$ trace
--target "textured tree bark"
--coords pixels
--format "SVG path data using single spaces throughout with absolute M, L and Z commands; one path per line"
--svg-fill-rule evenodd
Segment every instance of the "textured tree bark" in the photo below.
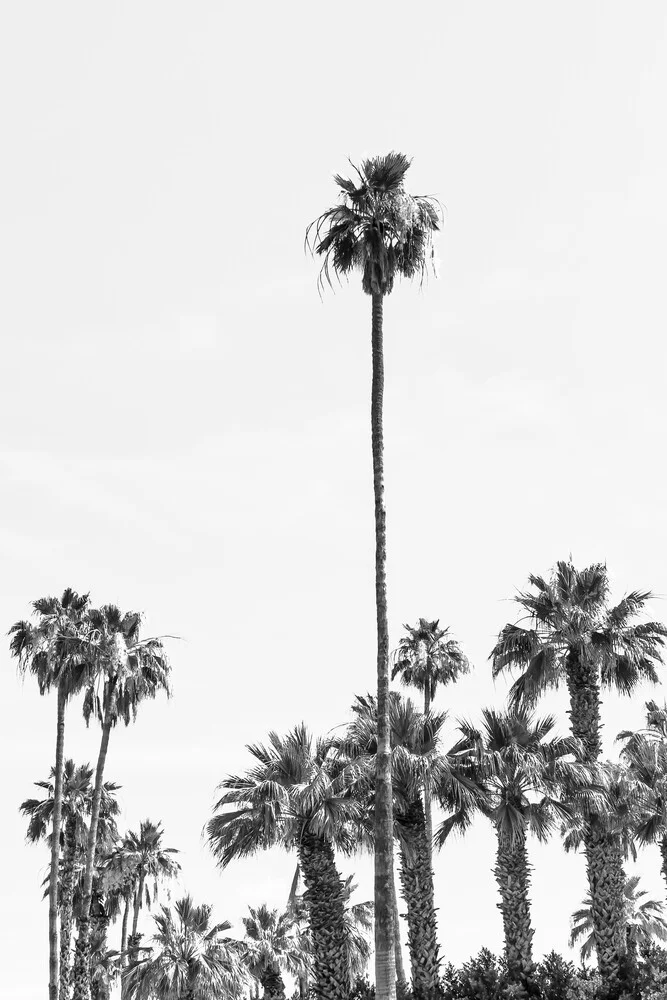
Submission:
M 74 870 L 77 859 L 76 832 L 76 820 L 71 816 L 67 822 L 65 831 L 60 900 L 60 960 L 59 983 L 59 1000 L 69 1000 L 71 963 L 71 943 L 73 920 Z
M 660 844 L 660 850 L 662 862 L 661 865 L 661 872 L 667 885 L 667 833 L 662 838 Z
M 599 971 L 611 996 L 619 980 L 620 969 L 626 954 L 626 923 L 624 901 L 625 874 L 621 850 L 615 839 L 605 834 L 593 816 L 584 831 L 584 843 L 587 862 L 587 870 L 592 906 L 592 916 Z M 584 746 L 584 762 L 596 764 L 601 755 L 600 685 L 598 667 L 570 652 L 567 663 L 567 681 L 570 698 L 571 733 L 582 741 Z
M 383 352 L 383 295 L 372 293 L 372 374 L 371 419 L 376 545 L 375 579 L 376 585 L 378 739 L 375 791 L 375 849 L 374 854 L 375 962 L 376 1000 L 395 1000 L 395 970 L 393 912 L 393 834 L 391 758 L 389 712 L 389 647 L 386 580 L 386 515 L 384 499 L 383 424 L 384 365 Z
M 397 995 L 404 995 L 407 985 L 404 967 L 401 941 L 400 926 L 400 918 L 398 910 L 398 895 L 396 889 L 396 878 L 394 873 L 393 886 L 393 902 L 394 924 L 394 948 L 396 973 Z
M 432 814 L 432 807 L 431 798 L 429 790 L 425 787 L 424 792 L 424 808 L 426 828 L 426 832 L 429 854 L 432 863 L 433 839 Z M 425 668 L 424 709 L 425 716 L 430 711 L 431 701 L 430 679 Z
M 137 947 L 138 941 L 137 934 L 139 914 L 143 904 L 143 898 L 145 883 L 145 872 L 142 866 L 140 871 L 138 888 L 135 897 L 131 940 L 133 941 L 134 949 L 131 958 L 134 961 L 137 957 Z
M 494 871 L 502 900 L 498 905 L 503 919 L 505 953 L 510 981 L 524 985 L 533 981 L 535 968 L 532 951 L 532 941 L 534 934 L 531 919 L 529 894 L 530 884 L 530 868 L 527 855 L 525 831 L 520 830 L 513 840 L 506 834 L 498 831 L 497 859 Z
M 309 916 L 313 953 L 313 991 L 318 1000 L 347 1000 L 350 990 L 347 940 L 344 920 L 345 906 L 342 881 L 337 870 L 331 844 L 309 832 L 304 831 L 297 849 L 305 886 L 304 900 L 309 904 Z
M 408 942 L 411 963 L 412 985 L 415 998 L 422 1000 L 435 996 L 438 990 L 440 961 L 431 859 L 426 837 L 425 819 L 422 801 L 419 797 L 412 803 L 408 812 L 402 815 L 402 824 L 410 845 L 410 853 L 401 848 L 400 879 L 407 908 Z
M 285 984 L 279 969 L 273 966 L 265 969 L 261 971 L 260 980 L 263 991 L 263 1000 L 284 1000 L 285 996 Z
M 90 913 L 96 844 L 105 766 L 112 723 L 111 708 L 113 696 L 113 682 L 108 682 L 104 708 L 104 717 L 100 747 L 96 769 L 95 781 L 86 849 L 85 868 L 79 929 L 75 951 L 73 1000 L 90 1000 L 90 971 L 89 967 L 90 947 Z
M 57 725 L 55 763 L 54 797 L 52 823 L 51 863 L 49 885 L 49 1000 L 58 1000 L 59 972 L 58 963 L 58 889 L 63 786 L 65 715 L 67 698 L 65 686 L 58 686 L 57 699 Z

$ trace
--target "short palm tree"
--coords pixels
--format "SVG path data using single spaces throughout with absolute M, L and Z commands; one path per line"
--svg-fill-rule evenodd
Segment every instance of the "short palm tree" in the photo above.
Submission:
M 366 159 L 355 170 L 356 180 L 335 176 L 340 195 L 339 203 L 322 214 L 307 230 L 306 241 L 323 260 L 319 283 L 331 278 L 331 271 L 338 277 L 361 271 L 363 292 L 372 298 L 372 348 L 371 428 L 374 493 L 376 556 L 377 692 L 379 715 L 379 751 L 377 756 L 375 858 L 375 940 L 376 988 L 378 1000 L 389 1000 L 395 993 L 393 914 L 393 829 L 388 705 L 389 685 L 389 644 L 386 577 L 386 515 L 384 493 L 383 404 L 384 390 L 383 315 L 384 298 L 391 293 L 396 277 L 423 277 L 434 261 L 433 234 L 439 228 L 440 216 L 439 206 L 432 198 L 411 196 L 405 191 L 404 180 L 411 161 L 402 153 L 391 152 L 387 155 Z
M 616 738 L 626 740 L 621 755 L 632 777 L 643 784 L 649 794 L 647 810 L 640 818 L 634 834 L 641 844 L 659 843 L 662 862 L 660 870 L 667 884 L 667 729 L 665 725 L 667 716 L 664 709 L 659 709 L 655 702 L 646 702 L 647 716 L 647 728 L 636 732 L 624 731 Z
M 33 602 L 34 624 L 25 620 L 16 622 L 9 631 L 11 656 L 17 657 L 20 673 L 30 673 L 36 677 L 41 695 L 49 692 L 54 686 L 57 690 L 57 716 L 53 806 L 51 821 L 52 830 L 49 899 L 49 1000 L 58 1000 L 58 973 L 57 882 L 61 835 L 61 819 L 63 786 L 65 717 L 67 701 L 80 689 L 85 677 L 85 661 L 78 653 L 72 642 L 80 628 L 88 606 L 88 595 L 80 595 L 68 587 L 59 599 L 54 597 L 41 598 Z
M 335 862 L 335 849 L 350 854 L 358 844 L 358 826 L 364 811 L 349 792 L 359 768 L 340 761 L 333 739 L 324 738 L 313 740 L 303 724 L 282 737 L 271 732 L 268 746 L 252 745 L 247 748 L 256 762 L 245 774 L 224 779 L 219 785 L 224 791 L 206 828 L 208 844 L 223 868 L 233 859 L 246 857 L 276 846 L 296 851 L 305 883 L 313 954 L 314 991 L 319 1000 L 346 1000 L 349 990 L 344 887 Z
M 571 734 L 583 742 L 583 762 L 594 764 L 599 760 L 601 751 L 601 724 L 600 695 L 601 687 L 613 688 L 628 695 L 643 681 L 658 682 L 657 670 L 667 634 L 665 626 L 656 622 L 635 622 L 651 595 L 647 592 L 630 592 L 616 606 L 610 607 L 608 601 L 609 586 L 606 566 L 599 563 L 578 571 L 571 562 L 560 561 L 548 580 L 538 576 L 528 577 L 534 591 L 521 593 L 515 598 L 528 620 L 528 627 L 510 623 L 503 629 L 491 654 L 494 677 L 506 670 L 522 671 L 511 689 L 511 701 L 532 706 L 546 690 L 566 682 L 570 698 Z M 625 951 L 625 936 L 622 929 L 611 926 L 607 901 L 598 900 L 594 908 L 594 917 L 605 924 L 596 929 L 599 969 L 607 984 L 618 978 L 622 957 Z M 610 855 L 604 858 L 603 845 L 592 823 L 584 836 L 590 890 L 594 900 L 600 884 L 613 885 L 621 892 L 625 877 L 622 866 L 599 879 L 599 864 L 614 865 Z
M 102 735 L 95 773 L 95 781 L 86 849 L 81 909 L 75 959 L 73 1000 L 90 1000 L 89 937 L 97 832 L 105 766 L 111 729 L 121 720 L 126 726 L 134 719 L 140 702 L 153 697 L 161 690 L 169 694 L 169 667 L 161 640 L 157 638 L 140 639 L 141 616 L 134 612 L 124 614 L 113 604 L 87 612 L 87 630 L 80 643 L 80 647 L 88 662 L 91 679 L 84 701 L 84 716 L 87 723 L 93 715 L 101 724 Z
M 242 918 L 245 931 L 243 954 L 250 970 L 262 987 L 264 1000 L 285 1000 L 285 983 L 281 973 L 285 972 L 300 979 L 308 975 L 309 961 L 307 938 L 301 931 L 298 921 L 290 910 L 280 913 L 263 904 L 256 908 L 249 907 L 250 916 Z
M 510 978 L 514 983 L 532 984 L 535 968 L 532 949 L 533 930 L 530 911 L 530 867 L 527 849 L 527 836 L 530 832 L 540 840 L 546 840 L 559 819 L 569 812 L 560 799 L 562 790 L 577 783 L 581 785 L 589 778 L 588 771 L 573 759 L 582 749 L 578 740 L 550 738 L 555 725 L 553 716 L 537 719 L 523 706 L 506 711 L 483 710 L 481 729 L 465 722 L 460 724 L 462 738 L 453 750 L 455 754 L 464 753 L 469 761 L 469 777 L 476 775 L 481 793 L 475 807 L 491 820 L 496 830 L 497 846 L 495 873 L 501 899 L 499 906 L 503 920 L 506 962 Z M 442 845 L 451 831 L 470 822 L 465 808 L 454 814 L 440 826 L 437 842 Z
M 155 824 L 148 819 L 141 822 L 139 834 L 130 830 L 123 840 L 121 848 L 126 864 L 133 868 L 133 880 L 135 887 L 132 932 L 132 947 L 136 948 L 138 941 L 138 925 L 139 915 L 145 901 L 147 908 L 151 907 L 151 890 L 153 899 L 157 897 L 158 885 L 162 881 L 176 877 L 180 871 L 180 865 L 172 856 L 179 852 L 173 848 L 167 848 L 162 845 L 163 831 L 161 823 Z
M 397 692 L 391 692 L 389 700 L 391 741 L 394 831 L 399 843 L 400 866 L 399 875 L 407 910 L 408 937 L 413 989 L 416 996 L 427 997 L 437 993 L 440 961 L 431 854 L 423 805 L 423 793 L 439 789 L 442 795 L 448 795 L 457 808 L 472 805 L 476 792 L 460 774 L 456 761 L 445 753 L 441 740 L 446 715 L 442 713 L 421 713 L 409 698 L 404 698 Z M 357 696 L 353 705 L 353 719 L 341 744 L 341 750 L 351 758 L 365 761 L 356 790 L 362 802 L 366 789 L 373 786 L 374 758 L 377 748 L 377 703 L 373 696 Z
M 398 676 L 403 684 L 413 687 L 422 692 L 424 699 L 424 712 L 428 713 L 438 687 L 453 683 L 463 674 L 469 672 L 470 665 L 459 644 L 450 634 L 450 627 L 440 628 L 439 620 L 429 621 L 421 617 L 415 627 L 404 625 L 407 635 L 403 636 L 393 656 L 392 680 Z M 428 842 L 432 846 L 433 835 L 431 802 L 429 795 L 424 795 L 424 805 Z
M 131 1000 L 211 1000 L 215 997 L 240 998 L 249 984 L 249 978 L 242 963 L 237 942 L 231 941 L 222 934 L 231 926 L 227 921 L 216 924 L 211 923 L 212 908 L 208 905 L 195 905 L 189 895 L 176 902 L 172 910 L 162 905 L 161 913 L 154 916 L 156 931 L 146 955 L 134 961 L 122 974 L 126 996 Z
M 638 889 L 639 877 L 634 875 L 626 880 L 623 891 L 625 910 L 625 920 L 628 950 L 636 954 L 642 947 L 653 943 L 656 938 L 661 941 L 667 940 L 667 921 L 663 915 L 664 903 L 651 899 L 645 899 L 647 891 Z M 581 908 L 572 914 L 572 925 L 569 944 L 573 947 L 580 943 L 580 954 L 583 961 L 591 958 L 595 948 L 595 937 L 591 898 L 589 894 L 584 901 Z

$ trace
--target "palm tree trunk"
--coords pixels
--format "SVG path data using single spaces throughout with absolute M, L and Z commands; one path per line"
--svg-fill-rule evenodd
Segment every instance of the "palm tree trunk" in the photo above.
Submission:
M 505 955 L 510 981 L 525 985 L 533 980 L 535 966 L 533 961 L 532 942 L 534 931 L 531 920 L 529 895 L 530 883 L 530 869 L 527 853 L 525 829 L 516 829 L 514 838 L 499 830 L 497 836 L 498 840 L 496 865 L 494 872 L 502 901 L 498 904 L 503 920 Z
M 95 781 L 86 849 L 85 866 L 81 910 L 79 921 L 79 932 L 75 950 L 74 983 L 73 1000 L 90 1000 L 90 974 L 89 965 L 90 943 L 90 913 L 96 844 L 104 776 L 104 771 L 112 722 L 111 707 L 113 696 L 113 681 L 108 681 L 105 701 L 101 740 L 96 769 Z
M 142 867 L 140 872 L 138 888 L 135 897 L 132 930 L 131 943 L 133 950 L 131 959 L 135 960 L 137 956 L 137 946 L 138 944 L 137 933 L 139 914 L 143 904 L 143 897 L 145 882 L 145 872 Z
M 395 974 L 393 908 L 393 830 L 391 758 L 389 712 L 389 646 L 386 577 L 386 514 L 384 500 L 383 435 L 384 360 L 383 355 L 383 295 L 372 293 L 372 383 L 371 416 L 376 552 L 375 579 L 376 587 L 378 743 L 376 763 L 375 802 L 374 898 L 375 920 L 375 975 L 377 1000 L 395 1000 Z
M 591 911 L 599 971 L 607 989 L 614 991 L 626 953 L 626 922 L 624 902 L 625 873 L 620 848 L 613 838 L 606 836 L 598 826 L 593 815 L 587 823 L 584 832 L 584 842 L 591 899 Z M 570 653 L 567 660 L 567 682 L 570 699 L 571 734 L 580 739 L 584 747 L 583 761 L 587 764 L 596 764 L 601 755 L 600 681 L 598 668 L 583 657 Z
M 318 1000 L 348 1000 L 350 989 L 347 939 L 345 927 L 345 906 L 343 884 L 335 863 L 333 848 L 330 843 L 306 830 L 301 837 L 297 849 L 305 886 L 304 898 L 309 907 L 308 916 L 312 940 L 313 958 L 314 993 Z
M 58 1000 L 58 888 L 63 789 L 65 714 L 67 698 L 66 690 L 64 684 L 58 687 L 57 702 L 57 725 L 55 765 L 54 797 L 52 823 L 51 863 L 49 885 L 49 1000 Z
M 131 902 L 131 895 L 128 895 L 125 904 L 122 921 L 121 930 L 121 963 L 123 966 L 127 965 L 127 958 L 126 954 L 127 946 L 127 933 L 129 917 L 129 913 Z
M 59 1000 L 69 1000 L 70 980 L 70 954 L 73 919 L 74 875 L 77 854 L 76 841 L 76 821 L 71 817 L 66 824 L 60 899 L 60 960 L 59 983 Z
M 393 903 L 394 925 L 394 947 L 396 974 L 397 996 L 404 996 L 407 985 L 403 961 L 400 927 L 400 918 L 398 910 L 398 895 L 396 889 L 396 879 L 394 873 L 393 884 Z
M 431 859 L 426 837 L 425 819 L 422 800 L 420 796 L 412 802 L 408 811 L 402 815 L 402 825 L 411 850 L 401 849 L 400 879 L 407 908 L 408 938 L 414 996 L 420 1000 L 435 996 L 438 990 L 440 961 Z
M 429 854 L 432 860 L 433 837 L 432 814 L 432 804 L 429 789 L 425 787 L 423 795 L 424 799 L 424 808 L 426 828 L 426 833 L 428 844 Z M 430 693 L 430 680 L 427 674 L 425 679 L 424 700 L 424 714 L 426 715 L 430 710 L 431 700 Z
M 625 875 L 621 850 L 615 838 L 606 834 L 593 823 L 589 825 L 585 835 L 586 854 L 588 863 L 587 868 L 591 900 L 591 911 L 594 937 L 600 974 L 605 984 L 613 988 L 619 983 L 622 965 L 626 954 L 626 924 L 624 900 Z

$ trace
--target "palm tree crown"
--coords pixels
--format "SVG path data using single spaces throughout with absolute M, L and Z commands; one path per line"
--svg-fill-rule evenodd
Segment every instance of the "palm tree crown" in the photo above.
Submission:
M 410 278 L 425 275 L 428 268 L 434 266 L 433 234 L 440 228 L 441 211 L 438 203 L 433 197 L 407 195 L 403 182 L 411 162 L 403 153 L 391 152 L 385 155 L 364 160 L 359 167 L 352 165 L 357 176 L 354 180 L 334 175 L 341 194 L 340 203 L 324 212 L 308 229 L 306 237 L 307 245 L 311 246 L 311 232 L 314 252 L 323 258 L 320 281 L 327 280 L 331 285 L 331 273 L 348 276 L 354 270 L 362 271 L 362 290 L 367 294 L 387 295 L 391 293 L 396 275 Z

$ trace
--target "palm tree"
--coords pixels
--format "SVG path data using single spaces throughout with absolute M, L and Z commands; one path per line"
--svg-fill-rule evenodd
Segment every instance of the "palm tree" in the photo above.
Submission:
M 57 690 L 57 715 L 52 824 L 51 861 L 49 895 L 49 1000 L 58 1000 L 58 969 L 57 886 L 61 823 L 64 758 L 65 711 L 68 699 L 80 689 L 85 673 L 85 663 L 72 647 L 72 641 L 80 627 L 88 605 L 88 595 L 79 595 L 68 587 L 59 599 L 51 596 L 33 601 L 33 613 L 37 619 L 36 625 L 24 620 L 16 622 L 9 630 L 11 655 L 17 658 L 20 673 L 32 673 L 36 677 L 41 695 L 55 686 Z
M 469 672 L 470 666 L 457 641 L 451 637 L 449 627 L 440 628 L 439 620 L 429 621 L 421 617 L 416 627 L 403 626 L 408 634 L 402 637 L 393 657 L 392 680 L 399 676 L 402 683 L 415 688 L 424 694 L 424 713 L 428 713 L 437 688 L 456 681 L 461 675 Z M 428 843 L 432 846 L 433 835 L 431 801 L 429 796 L 424 794 L 424 806 Z
M 101 722 L 102 734 L 95 775 L 95 782 L 86 850 L 79 932 L 76 945 L 73 1000 L 90 1000 L 89 935 L 97 830 L 99 820 L 104 771 L 111 729 L 121 719 L 127 726 L 136 716 L 138 705 L 143 699 L 155 697 L 159 690 L 169 691 L 169 668 L 162 643 L 158 638 L 140 639 L 140 614 L 133 612 L 123 614 L 116 606 L 108 605 L 89 611 L 87 618 L 88 631 L 80 644 L 91 666 L 93 681 L 88 687 L 84 701 L 84 716 L 87 723 L 93 715 Z
M 151 884 L 154 900 L 158 894 L 158 882 L 176 877 L 180 871 L 180 864 L 171 856 L 179 852 L 175 849 L 162 847 L 163 830 L 160 822 L 156 825 L 147 819 L 141 822 L 139 835 L 130 830 L 124 838 L 122 847 L 125 863 L 132 867 L 135 887 L 133 920 L 131 936 L 133 950 L 138 946 L 138 920 L 144 899 L 149 909 L 151 905 Z
M 231 926 L 227 921 L 212 925 L 211 920 L 212 908 L 207 904 L 196 906 L 189 895 L 175 903 L 173 910 L 162 905 L 160 914 L 153 917 L 157 929 L 147 955 L 134 961 L 122 974 L 128 1000 L 211 1000 L 215 997 L 239 998 L 249 981 L 241 961 L 238 945 L 221 935 Z
M 290 909 L 282 913 L 263 904 L 256 908 L 249 907 L 250 916 L 241 918 L 245 929 L 244 957 L 252 974 L 258 979 L 263 991 L 264 1000 L 285 1000 L 285 987 L 282 972 L 286 972 L 300 979 L 308 975 L 309 967 L 307 939 L 300 929 L 298 920 Z
M 626 743 L 620 753 L 632 777 L 643 784 L 649 794 L 648 809 L 639 819 L 635 834 L 641 844 L 659 843 L 662 862 L 660 870 L 667 884 L 667 711 L 659 708 L 655 702 L 649 700 L 646 704 L 647 716 L 647 729 L 636 732 L 626 731 L 619 733 L 617 740 L 625 739 Z
M 469 772 L 471 778 L 476 772 L 481 794 L 475 807 L 491 820 L 496 830 L 497 846 L 495 873 L 501 899 L 499 906 L 503 920 L 506 962 L 511 981 L 528 985 L 533 983 L 535 967 L 532 950 L 533 930 L 530 911 L 530 867 L 527 849 L 527 836 L 530 832 L 543 842 L 547 839 L 557 820 L 568 814 L 559 794 L 563 788 L 581 784 L 590 777 L 586 768 L 568 759 L 581 751 L 579 740 L 549 738 L 556 723 L 552 715 L 538 720 L 523 706 L 506 711 L 483 710 L 481 730 L 466 722 L 459 724 L 462 738 L 452 752 L 477 757 Z M 437 840 L 441 847 L 453 829 L 467 825 L 469 818 L 463 810 L 452 814 L 440 827 Z
M 349 854 L 356 849 L 363 810 L 349 792 L 360 768 L 341 761 L 331 738 L 313 739 L 302 723 L 283 737 L 271 732 L 268 746 L 250 745 L 248 749 L 256 763 L 244 775 L 225 778 L 220 785 L 224 793 L 215 806 L 216 813 L 207 824 L 206 833 L 211 850 L 223 868 L 233 859 L 247 857 L 276 846 L 296 850 L 305 883 L 312 943 L 315 995 L 323 1000 L 346 1000 L 349 990 L 344 886 L 336 865 L 334 850 Z
M 650 945 L 656 937 L 661 941 L 667 940 L 667 921 L 663 915 L 664 903 L 651 899 L 644 899 L 648 892 L 638 889 L 639 876 L 628 877 L 624 886 L 625 920 L 628 945 L 628 951 L 636 954 L 642 946 Z M 582 908 L 572 913 L 572 925 L 569 944 L 573 948 L 580 942 L 580 953 L 582 962 L 592 957 L 595 946 L 595 937 L 591 898 L 588 894 L 582 904 Z
M 549 581 L 536 575 L 528 577 L 534 592 L 520 593 L 516 598 L 531 627 L 508 624 L 502 631 L 491 654 L 494 676 L 505 670 L 518 668 L 522 672 L 511 688 L 512 703 L 534 705 L 542 693 L 565 682 L 570 695 L 571 734 L 583 742 L 583 762 L 594 765 L 601 757 L 600 687 L 613 688 L 628 696 L 642 681 L 658 682 L 656 667 L 660 662 L 667 629 L 657 622 L 634 622 L 651 596 L 649 592 L 630 592 L 614 608 L 608 605 L 608 576 L 606 567 L 599 563 L 578 571 L 570 561 L 557 563 Z M 618 978 L 626 941 L 622 926 L 615 928 L 609 914 L 621 912 L 624 871 L 612 854 L 605 856 L 605 840 L 593 821 L 584 837 L 590 891 L 594 902 L 594 918 L 602 923 L 596 930 L 599 969 L 607 985 Z M 618 899 L 596 898 L 596 893 L 614 892 Z M 609 869 L 602 875 L 601 866 Z
M 413 987 L 416 997 L 432 996 L 438 988 L 440 962 L 431 853 L 422 798 L 438 787 L 443 797 L 447 795 L 455 808 L 470 807 L 476 793 L 460 775 L 458 762 L 444 752 L 440 739 L 447 714 L 431 712 L 425 715 L 418 711 L 410 699 L 402 698 L 398 692 L 391 692 L 389 700 L 391 744 L 394 830 L 399 842 L 400 867 L 399 874 L 407 909 L 408 937 Z M 374 776 L 374 759 L 378 743 L 377 702 L 373 696 L 357 696 L 353 705 L 353 718 L 340 749 L 352 760 L 362 759 L 365 763 L 355 790 L 362 803 Z
M 362 272 L 362 289 L 372 299 L 372 369 L 371 416 L 376 548 L 377 690 L 379 717 L 379 751 L 377 756 L 375 858 L 375 912 L 376 988 L 378 1000 L 390 1000 L 395 993 L 393 914 L 393 835 L 390 746 L 388 709 L 389 681 L 389 645 L 386 578 L 386 516 L 384 496 L 383 415 L 384 373 L 383 340 L 383 305 L 385 296 L 390 294 L 397 276 L 423 278 L 434 259 L 433 234 L 439 227 L 439 206 L 432 198 L 408 196 L 403 183 L 411 161 L 401 153 L 393 153 L 364 160 L 359 168 L 354 167 L 358 181 L 335 176 L 341 200 L 309 226 L 306 235 L 308 246 L 313 233 L 313 251 L 323 259 L 319 287 L 325 279 L 330 282 L 331 269 L 337 277 L 357 271 Z
M 69 759 L 64 762 L 63 775 L 61 841 L 62 858 L 59 863 L 58 883 L 58 902 L 60 918 L 59 995 L 62 1000 L 69 996 L 71 965 L 71 941 L 73 921 L 73 909 L 77 878 L 81 870 L 87 832 L 87 823 L 92 803 L 92 769 L 87 765 L 75 766 L 73 760 Z M 54 781 L 36 781 L 35 786 L 47 793 L 43 799 L 29 799 L 23 802 L 20 808 L 21 813 L 30 818 L 26 838 L 32 842 L 47 838 L 52 819 L 55 793 Z M 98 847 L 115 835 L 114 817 L 120 812 L 116 794 L 120 787 L 111 781 L 103 784 L 98 832 Z M 51 779 L 55 779 L 55 767 L 51 772 Z

